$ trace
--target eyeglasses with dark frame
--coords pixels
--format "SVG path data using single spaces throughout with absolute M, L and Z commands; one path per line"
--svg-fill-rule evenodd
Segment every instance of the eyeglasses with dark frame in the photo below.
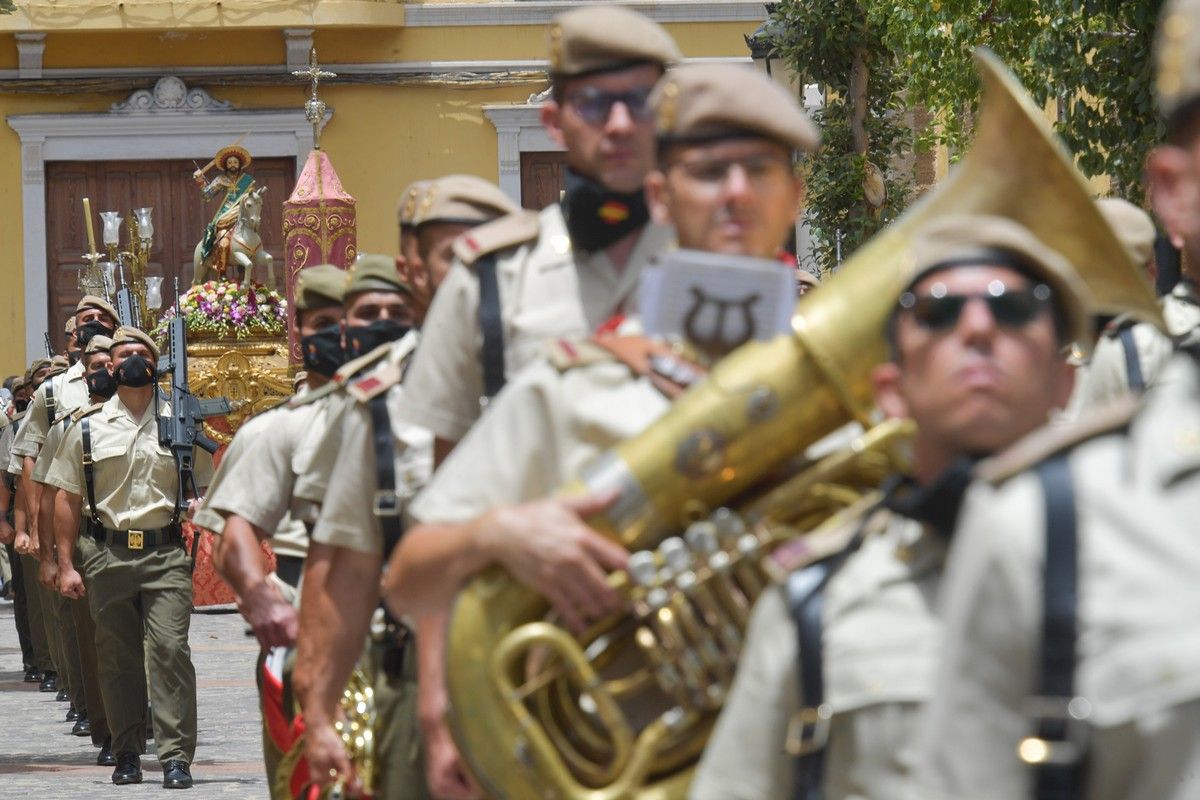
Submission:
M 910 313 L 914 321 L 921 327 L 934 332 L 943 332 L 953 329 L 958 322 L 964 309 L 971 300 L 979 300 L 985 303 L 998 326 L 1016 329 L 1029 325 L 1050 307 L 1053 293 L 1048 285 L 1042 284 L 1016 289 L 1007 286 L 1000 280 L 989 282 L 985 292 L 968 294 L 949 293 L 944 283 L 934 283 L 927 294 L 917 295 L 912 292 L 904 292 L 899 301 L 900 308 Z
M 597 125 L 603 124 L 610 118 L 613 108 L 618 102 L 624 105 L 633 120 L 640 122 L 648 122 L 654 117 L 648 101 L 653 87 L 645 87 L 617 92 L 600 89 L 596 87 L 585 87 L 566 95 L 565 104 L 570 105 L 582 119 L 590 124 Z

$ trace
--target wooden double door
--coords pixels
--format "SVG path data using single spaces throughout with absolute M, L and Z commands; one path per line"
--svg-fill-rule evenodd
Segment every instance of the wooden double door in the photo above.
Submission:
M 191 160 L 163 160 L 159 161 L 53 162 L 46 163 L 46 208 L 48 315 L 51 338 L 56 350 L 62 349 L 64 321 L 72 314 L 81 294 L 78 288 L 79 271 L 88 248 L 82 200 L 90 197 L 97 248 L 103 252 L 100 211 L 117 210 L 127 219 L 133 207 L 153 207 L 152 217 L 155 230 L 148 274 L 164 276 L 164 306 L 171 306 L 170 293 L 174 278 L 178 277 L 182 292 L 191 283 L 193 251 L 221 201 L 221 195 L 206 202 L 192 176 L 196 165 Z M 249 170 L 259 186 L 266 186 L 260 232 L 264 245 L 275 259 L 276 288 L 281 289 L 286 270 L 283 265 L 282 202 L 289 197 L 296 181 L 295 158 L 255 158 Z M 123 226 L 120 243 L 127 245 L 127 231 Z M 265 282 L 266 275 L 255 276 Z

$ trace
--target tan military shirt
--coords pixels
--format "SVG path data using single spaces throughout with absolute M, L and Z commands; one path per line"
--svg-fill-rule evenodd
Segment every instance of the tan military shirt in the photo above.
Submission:
M 178 486 L 177 468 L 172 453 L 158 443 L 158 427 L 152 402 L 140 419 L 134 417 L 117 394 L 85 419 L 90 420 L 96 510 L 102 524 L 112 530 L 155 529 L 169 525 L 174 518 Z M 46 479 L 48 484 L 82 497 L 87 505 L 82 458 L 81 423 L 76 423 L 68 429 Z M 195 479 L 198 487 L 207 486 L 212 473 L 212 458 L 200 448 L 194 448 Z M 169 414 L 169 407 L 163 403 L 162 414 Z
M 1076 692 L 1092 706 L 1087 799 L 1148 798 L 1171 800 L 1200 797 L 1200 539 L 1197 535 L 1200 503 L 1200 371 L 1191 356 L 1180 354 L 1166 366 L 1162 385 L 1150 393 L 1126 435 L 1100 435 L 1074 447 L 1068 457 L 1081 524 Z M 1028 469 L 996 484 L 978 483 L 967 493 L 939 602 L 946 627 L 943 660 L 921 740 L 916 798 L 1013 799 L 1030 797 L 1031 771 L 1017 758 L 1017 743 L 1033 731 L 1024 705 L 1034 691 L 1041 640 L 1042 564 L 1045 549 L 1044 500 L 1039 479 Z M 1044 433 L 1022 445 L 1035 456 L 1015 460 L 1017 470 L 1054 450 L 1055 438 Z
M 943 540 L 912 520 L 879 511 L 867 522 L 871 534 L 830 580 L 825 596 L 823 645 L 826 700 L 833 712 L 826 764 L 825 797 L 830 800 L 900 798 L 914 761 L 913 737 L 920 708 L 935 692 L 934 673 L 942 633 L 930 603 L 938 587 L 944 554 Z M 696 773 L 689 795 L 693 800 L 787 800 L 793 796 L 794 759 L 785 750 L 789 719 L 800 710 L 797 633 L 781 587 L 767 589 L 756 604 L 732 689 Z
M 195 517 L 195 523 L 220 535 L 228 516 L 237 515 L 266 531 L 272 531 L 271 544 L 277 554 L 304 558 L 308 550 L 308 534 L 305 524 L 314 522 L 317 515 L 317 505 L 294 496 L 296 476 L 304 474 L 315 449 L 315 443 L 324 433 L 329 404 L 319 401 L 309 404 L 293 406 L 284 405 L 257 415 L 242 426 L 223 455 L 202 508 Z
M 23 456 L 13 451 L 13 446 L 23 427 L 29 410 L 27 406 L 26 411 L 17 413 L 12 420 L 12 424 L 1 433 L 5 436 L 6 446 L 0 460 L 0 468 L 15 476 L 23 474 Z
M 20 416 L 18 415 L 14 418 L 13 423 L 0 430 L 0 472 L 10 472 L 11 448 L 16 435 Z
M 587 337 L 616 312 L 637 310 L 634 296 L 642 268 L 672 240 L 668 229 L 647 225 L 623 270 L 618 270 L 603 251 L 587 255 L 573 251 L 559 204 L 554 204 L 541 211 L 538 237 L 513 249 L 499 251 L 497 269 L 505 343 L 505 369 L 509 380 L 543 351 L 548 340 L 559 338 L 578 339 Z M 479 286 L 472 268 L 456 263 L 438 290 L 423 326 L 424 343 L 405 379 L 408 398 L 401 412 L 407 422 L 429 429 L 440 438 L 459 441 L 480 415 L 480 399 L 484 391 L 480 353 L 483 341 L 478 322 Z
M 45 484 L 50 467 L 57 454 L 65 433 L 72 423 L 71 413 L 66 413 L 58 418 L 49 428 L 46 433 L 45 438 L 38 452 L 32 477 L 35 482 Z
M 13 447 L 14 451 L 22 456 L 34 457 L 44 442 L 51 423 L 47 410 L 47 386 L 52 387 L 56 406 L 53 416 L 56 419 L 88 403 L 89 396 L 86 384 L 82 362 L 78 362 L 64 372 L 47 379 L 36 391 L 27 410 L 26 422 Z
M 548 497 L 576 477 L 589 462 L 619 443 L 640 433 L 669 408 L 669 401 L 645 378 L 635 376 L 625 365 L 610 358 L 560 369 L 540 358 L 516 375 L 492 403 L 487 414 L 456 447 L 412 505 L 412 516 L 423 522 L 459 522 L 469 520 L 498 505 L 517 503 Z

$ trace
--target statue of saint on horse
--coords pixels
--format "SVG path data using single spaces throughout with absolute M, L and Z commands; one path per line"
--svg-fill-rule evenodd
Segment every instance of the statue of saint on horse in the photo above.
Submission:
M 195 250 L 193 285 L 201 283 L 213 275 L 223 279 L 233 279 L 228 273 L 230 261 L 243 268 L 242 281 L 249 280 L 253 266 L 264 265 L 267 269 L 269 286 L 274 284 L 273 260 L 263 247 L 258 231 L 261 220 L 262 196 L 267 187 L 256 188 L 254 178 L 245 171 L 252 161 L 250 153 L 240 145 L 234 144 L 221 149 L 209 164 L 193 172 L 193 178 L 202 188 L 203 197 L 207 200 L 224 191 L 224 198 Z M 215 166 L 221 171 L 211 182 L 206 183 L 206 172 Z

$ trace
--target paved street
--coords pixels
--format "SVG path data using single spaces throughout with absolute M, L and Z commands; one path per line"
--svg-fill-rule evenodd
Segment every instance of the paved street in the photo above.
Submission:
M 54 695 L 38 693 L 36 685 L 24 683 L 11 603 L 0 601 L 0 798 L 55 798 L 61 800 L 163 796 L 160 767 L 152 754 L 143 757 L 145 784 L 119 787 L 110 784 L 111 768 L 95 767 L 95 749 L 89 739 L 69 736 L 70 724 L 62 721 L 69 705 L 54 701 Z M 193 614 L 190 639 L 199 685 L 199 742 L 193 771 L 196 787 L 184 796 L 202 798 L 266 798 L 268 794 L 261 764 L 260 726 L 252 670 L 257 651 L 254 641 L 243 634 L 245 627 L 239 614 Z

